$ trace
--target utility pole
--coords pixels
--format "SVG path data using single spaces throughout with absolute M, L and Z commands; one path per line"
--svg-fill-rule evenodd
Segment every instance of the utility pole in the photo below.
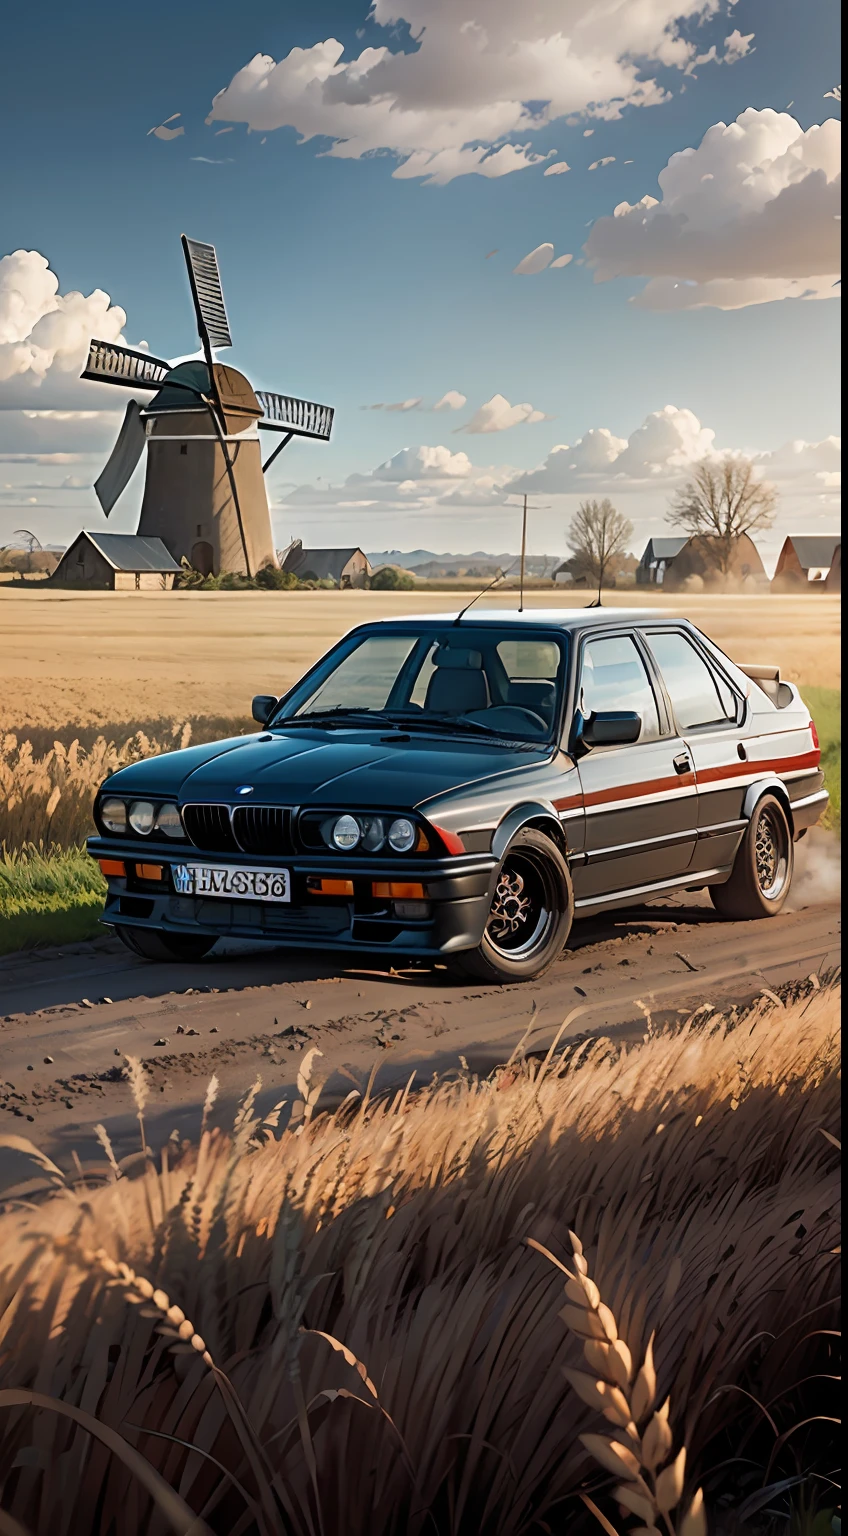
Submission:
M 520 588 L 518 612 L 523 612 L 524 583 L 525 579 L 526 545 L 527 519 L 528 509 L 528 495 L 524 492 L 522 508 L 522 526 L 519 581 Z M 549 509 L 550 503 L 530 509 L 534 511 Z

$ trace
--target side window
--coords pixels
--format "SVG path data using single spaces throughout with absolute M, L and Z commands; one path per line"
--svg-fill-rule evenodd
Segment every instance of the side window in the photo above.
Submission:
M 663 677 L 679 725 L 682 731 L 736 719 L 736 702 L 731 690 L 719 679 L 689 640 L 678 632 L 650 633 L 646 637 Z
M 633 639 L 628 636 L 591 639 L 584 645 L 578 706 L 585 717 L 594 711 L 635 711 L 642 717 L 641 741 L 657 740 L 660 732 L 657 704 L 644 662 Z

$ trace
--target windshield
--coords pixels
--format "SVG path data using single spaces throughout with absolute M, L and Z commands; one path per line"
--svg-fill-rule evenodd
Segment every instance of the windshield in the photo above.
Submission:
M 448 729 L 541 743 L 551 739 L 557 719 L 566 659 L 566 636 L 474 626 L 439 629 L 383 629 L 350 637 L 329 654 L 310 677 L 292 691 L 272 722 L 276 726 L 286 721 L 354 717 L 356 725 L 396 723 L 406 729 Z

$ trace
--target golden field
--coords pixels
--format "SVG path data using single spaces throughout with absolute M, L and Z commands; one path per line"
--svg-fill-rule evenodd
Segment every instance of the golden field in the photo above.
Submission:
M 76 593 L 0 588 L 0 730 L 80 724 L 110 726 L 157 719 L 184 720 L 202 715 L 248 717 L 252 695 L 284 692 L 331 643 L 356 624 L 385 616 L 455 611 L 469 596 L 447 592 L 143 593 Z M 840 599 L 836 596 L 657 595 L 642 591 L 604 594 L 607 607 L 639 606 L 690 617 L 737 661 L 778 663 L 789 680 L 831 688 L 840 687 Z M 586 605 L 587 594 L 551 590 L 527 593 L 526 608 L 574 609 Z M 493 594 L 480 605 L 488 611 L 515 611 L 516 594 Z
M 215 1078 L 197 1115 L 198 1139 L 119 1163 L 101 1125 L 102 1176 L 69 1178 L 23 1137 L 2 1138 L 45 1189 L 40 1199 L 10 1201 L 0 1220 L 0 1530 L 33 1536 L 352 1536 L 598 1536 L 816 1536 L 836 1530 L 839 1273 L 839 992 L 813 979 L 784 1005 L 773 993 L 722 1018 L 706 1004 L 671 1033 L 652 1029 L 627 1046 L 604 1038 L 552 1045 L 544 1061 L 517 1051 L 485 1081 L 463 1073 L 375 1100 L 369 1086 L 323 1114 L 315 1049 L 302 1058 L 297 1099 L 260 1118 L 250 1089 L 229 1132 L 214 1124 Z M 137 1058 L 125 1067 L 145 1148 L 144 1108 L 156 1085 Z

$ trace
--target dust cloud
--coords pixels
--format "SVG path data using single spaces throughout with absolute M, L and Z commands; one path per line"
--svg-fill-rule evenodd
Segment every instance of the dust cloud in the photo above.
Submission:
M 806 907 L 821 905 L 840 900 L 841 893 L 841 843 L 836 834 L 814 826 L 795 847 L 795 869 L 787 909 L 796 911 Z

